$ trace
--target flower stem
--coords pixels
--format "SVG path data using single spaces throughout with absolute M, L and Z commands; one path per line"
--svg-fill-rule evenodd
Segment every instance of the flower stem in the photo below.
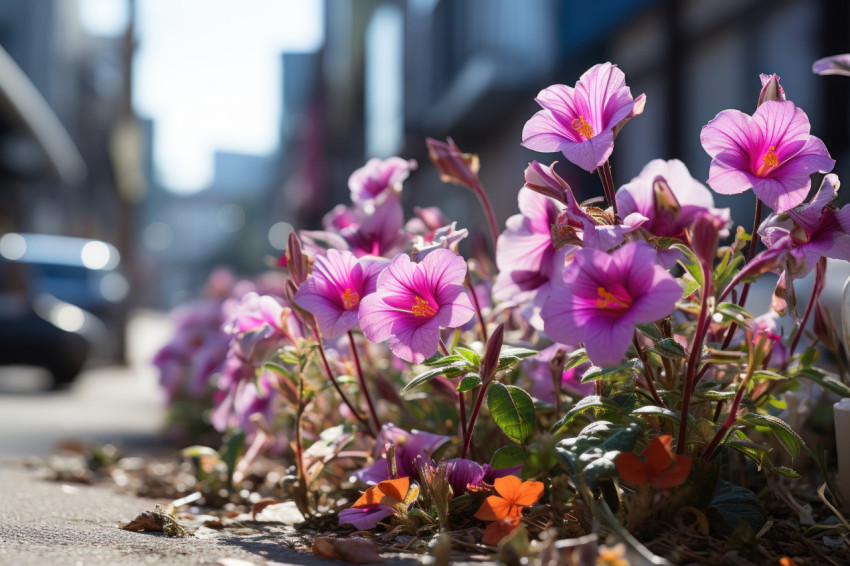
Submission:
M 797 347 L 811 313 L 818 299 L 818 292 L 817 294 L 814 289 L 808 303 L 802 319 L 789 348 L 788 359 L 791 359 Z
M 374 437 L 376 433 L 372 431 L 368 421 L 364 418 L 347 397 L 334 377 L 333 372 L 328 362 L 323 346 L 322 341 L 315 328 L 313 332 L 323 364 L 327 376 L 345 404 L 356 418 L 363 424 L 370 435 Z
M 482 340 L 486 344 L 488 336 L 486 325 L 480 305 L 477 295 L 471 281 L 468 269 L 467 268 L 466 279 L 466 284 L 469 290 L 478 320 L 481 328 Z
M 655 378 L 651 365 L 638 340 L 636 331 L 633 337 L 633 343 L 638 356 L 645 368 L 648 388 L 657 405 L 666 409 L 666 405 L 658 393 L 654 384 Z
M 462 449 L 461 458 L 466 458 L 471 444 L 472 436 L 479 412 L 481 408 L 485 394 L 490 382 L 488 381 L 481 384 L 481 388 L 479 393 L 464 436 L 463 448 Z
M 703 266 L 703 281 L 701 307 L 688 362 L 683 394 L 677 449 L 677 454 L 681 455 L 685 452 L 688 418 L 691 398 L 696 384 L 696 369 L 699 364 L 703 341 L 711 320 L 708 316 L 708 299 L 712 289 L 710 268 Z
M 597 167 L 597 172 L 600 178 L 608 205 L 612 207 L 617 224 L 619 222 L 619 217 L 617 208 L 613 178 L 609 161 L 606 161 L 604 165 Z
M 353 334 L 349 329 L 348 334 L 351 350 L 354 358 L 359 382 L 368 406 L 376 432 L 380 432 L 381 428 L 381 424 L 379 420 L 372 400 L 367 387 L 359 356 Z
M 459 414 L 460 426 L 460 435 L 462 439 L 466 437 L 467 425 L 467 416 L 464 392 L 458 391 Z M 449 355 L 449 351 L 441 337 L 439 344 L 441 350 L 444 355 Z
M 711 442 L 702 454 L 702 460 L 709 460 L 716 449 L 730 428 L 734 425 L 737 420 L 737 413 L 745 391 L 747 390 L 748 383 L 756 368 L 755 364 L 749 363 L 745 377 L 740 383 L 726 419 L 721 427 L 717 432 Z
M 753 258 L 760 239 L 757 229 L 761 223 L 763 209 L 763 204 L 761 200 L 756 197 L 756 204 L 752 234 L 752 239 L 748 247 L 747 256 L 747 265 Z M 732 323 L 727 331 L 721 347 L 721 349 L 726 349 L 730 344 L 737 329 L 737 324 Z M 752 282 L 746 282 L 743 287 L 738 305 L 742 307 L 745 305 Z
M 498 225 L 492 205 L 480 181 L 474 183 L 474 190 L 484 211 L 487 221 L 493 244 L 493 252 L 495 257 L 497 247 L 497 241 L 499 233 Z

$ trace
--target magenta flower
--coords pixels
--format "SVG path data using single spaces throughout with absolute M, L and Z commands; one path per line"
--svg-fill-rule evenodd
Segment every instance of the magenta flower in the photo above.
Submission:
M 786 212 L 769 216 L 758 230 L 765 244 L 770 248 L 785 244 L 784 238 L 790 237 L 791 241 L 790 253 L 793 276 L 799 278 L 806 276 L 815 266 L 818 260 L 824 256 L 835 259 L 850 261 L 850 204 L 839 209 L 830 203 L 837 197 L 840 184 L 837 175 L 829 174 L 824 179 L 820 188 L 809 204 L 802 205 Z
M 850 76 L 850 54 L 839 54 L 819 59 L 812 64 L 812 72 L 821 75 L 839 75 Z
M 464 259 L 447 249 L 438 249 L 430 253 L 419 263 L 413 263 L 406 254 L 398 254 L 389 266 L 378 276 L 376 292 L 362 299 L 359 320 L 364 335 L 372 342 L 382 342 L 387 340 L 394 355 L 408 362 L 420 363 L 436 352 L 440 337 L 440 327 L 451 328 L 463 326 L 474 314 L 470 300 L 463 286 L 467 268 Z
M 385 193 L 395 194 L 401 191 L 401 183 L 407 179 L 411 171 L 417 169 L 417 162 L 413 160 L 407 160 L 397 157 L 392 157 L 383 161 L 377 158 L 372 158 L 362 167 L 353 172 L 349 178 L 348 185 L 351 192 L 351 199 L 355 204 L 380 197 Z
M 396 514 L 396 509 L 391 506 L 379 504 L 363 507 L 350 507 L 339 512 L 339 525 L 350 524 L 359 530 L 369 530 L 375 528 L 381 520 Z
M 777 212 L 784 212 L 802 203 L 811 187 L 810 175 L 816 172 L 828 173 L 835 164 L 822 141 L 811 134 L 808 116 L 790 101 L 767 101 L 757 108 L 752 117 L 737 110 L 723 110 L 701 130 L 701 140 L 703 147 L 712 158 L 708 183 L 712 189 L 721 194 L 737 194 L 752 188 L 758 198 Z
M 540 351 L 538 355 L 529 358 L 524 361 L 528 374 L 532 381 L 530 392 L 533 397 L 547 403 L 555 403 L 555 392 L 550 362 L 559 349 L 569 352 L 577 348 L 556 343 Z M 573 368 L 562 371 L 561 386 L 563 392 L 577 398 L 592 394 L 594 387 L 593 383 L 581 383 L 581 375 L 588 369 L 589 365 L 585 363 Z
M 330 249 L 325 256 L 317 256 L 311 274 L 302 285 L 295 296 L 297 305 L 315 316 L 322 334 L 329 339 L 334 339 L 357 326 L 360 302 L 366 296 L 375 291 L 378 274 L 387 266 L 386 261 L 362 258 L 358 261 L 352 252 Z
M 468 486 L 478 486 L 483 483 L 492 484 L 495 479 L 509 475 L 520 475 L 522 470 L 522 465 L 510 468 L 500 469 L 492 469 L 489 464 L 481 465 L 471 460 L 456 458 L 448 461 L 446 469 L 449 483 L 452 487 L 453 497 L 458 497 L 466 493 Z
M 377 458 L 375 462 L 354 473 L 357 478 L 368 484 L 375 484 L 390 479 L 385 452 L 386 444 L 390 443 L 394 445 L 396 457 L 396 465 L 399 477 L 419 478 L 417 461 L 431 462 L 430 458 L 435 451 L 449 441 L 449 437 L 418 431 L 408 432 L 392 424 L 388 423 L 383 425 L 376 441 Z
M 564 205 L 557 201 L 524 187 L 519 192 L 518 198 L 520 214 L 512 216 L 506 221 L 506 229 L 498 238 L 496 261 L 499 272 L 493 291 L 494 297 L 500 300 L 523 300 L 518 294 L 536 290 L 550 281 L 555 270 L 555 262 L 556 248 L 553 242 L 553 227 L 556 223 Z M 580 243 L 573 229 L 574 245 Z
M 635 100 L 625 82 L 625 74 L 611 63 L 596 64 L 581 76 L 574 89 L 560 84 L 551 86 L 541 91 L 535 100 L 544 109 L 539 111 L 525 124 L 522 135 L 522 145 L 535 151 L 548 152 L 560 151 L 571 162 L 588 171 L 593 171 L 607 160 L 613 151 L 615 128 L 630 117 L 636 108 Z M 643 108 L 641 94 L 639 108 Z
M 610 254 L 588 248 L 577 251 L 565 269 L 562 278 L 554 278 L 552 291 L 542 311 L 545 332 L 554 340 L 567 344 L 583 342 L 591 361 L 596 365 L 615 364 L 621 360 L 631 342 L 635 324 L 652 322 L 668 316 L 673 311 L 682 291 L 675 279 L 659 266 L 655 249 L 643 242 L 629 242 Z
M 704 212 L 708 212 L 718 217 L 726 224 L 730 222 L 729 209 L 714 209 L 714 200 L 711 192 L 702 184 L 693 178 L 684 163 L 676 159 L 668 160 L 655 159 L 644 166 L 639 175 L 623 186 L 615 193 L 620 214 L 625 217 L 637 211 L 647 219 L 639 225 L 654 236 L 682 238 L 697 216 Z

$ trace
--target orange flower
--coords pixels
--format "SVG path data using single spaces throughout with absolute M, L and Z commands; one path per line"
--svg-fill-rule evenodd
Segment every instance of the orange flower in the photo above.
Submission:
M 521 519 L 522 508 L 532 505 L 540 499 L 544 488 L 543 483 L 536 481 L 529 481 L 523 482 L 516 476 L 510 475 L 495 479 L 494 484 L 495 489 L 499 496 L 491 496 L 486 499 L 474 516 L 479 519 L 486 521 L 499 521 L 505 519 L 511 519 L 517 522 Z
M 672 435 L 663 435 L 654 438 L 641 454 L 643 460 L 633 453 L 621 453 L 616 457 L 615 462 L 619 475 L 624 480 L 639 485 L 649 482 L 654 489 L 668 489 L 679 485 L 685 481 L 690 472 L 692 464 L 692 457 L 676 455 L 671 448 L 672 440 Z
M 495 521 L 490 523 L 485 530 L 482 542 L 489 545 L 495 546 L 506 536 L 510 534 L 513 530 L 519 526 L 521 520 L 517 519 L 506 518 L 501 520 Z
M 362 495 L 351 507 L 355 508 L 376 505 L 385 505 L 393 507 L 406 502 L 410 487 L 410 480 L 408 477 L 398 478 L 398 479 L 383 481 L 367 489 Z

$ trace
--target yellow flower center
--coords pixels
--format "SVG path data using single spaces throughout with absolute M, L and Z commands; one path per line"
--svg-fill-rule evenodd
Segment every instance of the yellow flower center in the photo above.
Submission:
M 347 288 L 342 296 L 343 303 L 346 310 L 351 310 L 359 304 L 360 300 L 359 294 L 355 290 L 354 292 L 351 288 Z
M 602 308 L 616 310 L 627 309 L 631 306 L 631 302 L 624 300 L 609 292 L 605 288 L 600 286 L 597 289 L 598 298 L 595 303 L 598 308 Z
M 591 139 L 595 134 L 592 126 L 586 121 L 584 116 L 580 116 L 572 121 L 571 124 L 572 129 L 576 131 L 587 140 Z
M 431 304 L 429 301 L 425 300 L 418 296 L 416 296 L 415 301 L 411 308 L 411 312 L 416 316 L 428 317 L 432 317 L 436 315 L 437 311 Z
M 758 176 L 763 177 L 778 165 L 779 161 L 775 151 L 775 146 L 770 146 L 767 152 L 762 157 L 762 164 L 756 173 Z

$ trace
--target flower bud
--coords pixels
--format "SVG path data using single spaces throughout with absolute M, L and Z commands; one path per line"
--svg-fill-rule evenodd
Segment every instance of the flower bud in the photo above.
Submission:
M 780 77 L 775 74 L 768 75 L 766 74 L 761 74 L 760 77 L 762 84 L 762 88 L 758 100 L 757 107 L 762 105 L 765 101 L 786 101 L 785 91 L 779 82 Z
M 438 169 L 441 181 L 460 185 L 475 190 L 480 184 L 477 174 L 480 166 L 478 156 L 473 154 L 462 153 L 458 147 L 450 137 L 447 144 L 431 138 L 427 138 L 426 143 L 430 159 Z
M 498 367 L 499 361 L 504 335 L 504 325 L 500 324 L 490 336 L 485 348 L 484 355 L 480 365 L 480 372 L 482 383 L 486 383 L 492 379 Z

